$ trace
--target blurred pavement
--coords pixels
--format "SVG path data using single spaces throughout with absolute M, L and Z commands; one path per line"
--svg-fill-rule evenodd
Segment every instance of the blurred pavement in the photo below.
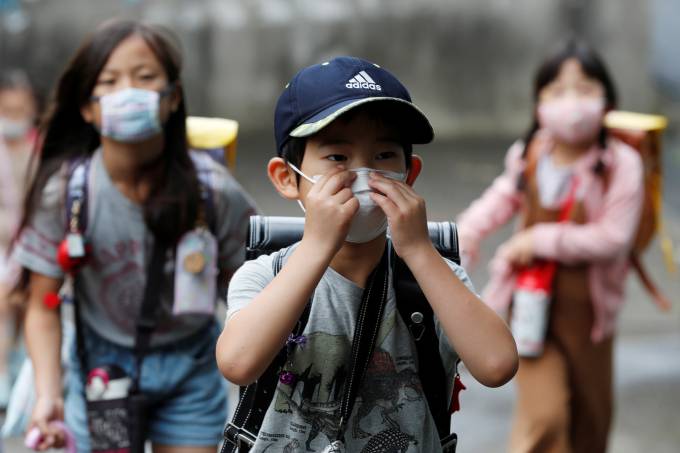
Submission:
M 609 451 L 613 453 L 678 453 L 680 447 L 680 339 L 680 275 L 670 276 L 664 268 L 658 244 L 654 242 L 645 256 L 650 273 L 676 304 L 670 314 L 661 314 L 638 284 L 636 275 L 629 278 L 627 305 L 622 314 L 616 349 L 616 416 Z M 424 170 L 415 186 L 428 202 L 428 217 L 432 220 L 450 220 L 479 194 L 502 169 L 503 157 L 510 140 L 438 142 L 415 151 L 424 157 Z M 499 389 L 485 389 L 468 376 L 463 377 L 468 389 L 461 395 L 462 411 L 454 416 L 454 425 L 460 440 L 458 453 L 492 453 L 504 451 L 512 412 L 513 386 L 509 384 Z M 235 175 L 246 189 L 252 194 L 263 213 L 270 215 L 302 215 L 296 203 L 284 201 L 277 195 L 266 177 L 266 162 L 275 152 L 270 134 L 241 137 Z M 680 242 L 680 213 L 668 207 L 665 212 L 668 228 L 677 246 Z M 480 262 L 485 263 L 495 248 L 512 230 L 507 226 L 485 244 Z M 479 291 L 483 287 L 487 277 L 483 264 L 470 273 Z M 26 451 L 17 441 L 7 441 L 4 453 L 22 453 Z M 671 175 L 676 182 L 680 173 L 673 170 Z M 680 205 L 677 195 L 671 204 Z

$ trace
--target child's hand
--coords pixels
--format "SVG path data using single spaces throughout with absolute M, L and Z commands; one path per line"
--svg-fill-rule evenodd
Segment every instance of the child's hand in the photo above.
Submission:
M 359 201 L 353 194 L 350 187 L 357 175 L 339 167 L 326 174 L 314 184 L 308 193 L 305 200 L 305 207 L 306 213 L 303 240 L 308 239 L 327 246 L 324 251 L 333 256 L 341 246 L 347 236 L 351 222 L 359 207 Z
M 516 233 L 500 247 L 499 252 L 500 256 L 515 265 L 522 266 L 526 266 L 530 264 L 534 258 L 533 247 L 533 240 L 531 230 L 527 229 Z
M 396 253 L 405 261 L 420 249 L 432 247 L 428 232 L 425 202 L 410 186 L 402 182 L 387 178 L 377 173 L 370 173 L 369 187 L 381 193 L 370 193 L 371 198 L 380 206 L 387 216 L 390 227 L 392 240 Z
M 63 431 L 55 427 L 50 425 L 50 422 L 56 420 L 63 421 L 64 415 L 63 399 L 60 397 L 52 398 L 38 396 L 32 414 L 30 427 L 38 427 L 42 435 L 41 440 L 37 446 L 37 451 L 44 451 L 51 448 L 62 448 L 65 444 L 65 437 Z

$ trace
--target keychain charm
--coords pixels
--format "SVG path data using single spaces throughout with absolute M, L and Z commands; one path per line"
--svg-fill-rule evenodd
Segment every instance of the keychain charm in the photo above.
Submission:
M 460 392 L 467 389 L 466 388 L 461 379 L 460 374 L 456 374 L 454 381 L 454 383 L 449 411 L 449 414 L 452 414 L 460 410 Z
M 85 246 L 82 236 L 79 233 L 74 235 L 80 238 L 80 240 L 76 238 L 69 240 L 70 233 L 60 244 L 57 250 L 57 257 L 56 255 L 57 262 L 63 271 L 67 273 L 72 273 L 78 270 L 87 261 L 88 246 Z M 70 241 L 72 242 L 74 252 L 81 252 L 79 256 L 72 256 Z M 80 248 L 80 247 L 82 247 L 82 252 Z
M 59 245 L 56 258 L 57 262 L 65 273 L 69 274 L 73 274 L 79 270 L 85 263 L 90 252 L 90 248 L 86 244 L 82 233 L 80 218 L 83 206 L 83 190 L 79 192 L 74 190 L 73 200 L 69 210 L 69 227 L 66 236 Z M 69 191 L 69 199 L 71 199 L 71 194 Z M 68 190 L 72 191 L 70 185 Z

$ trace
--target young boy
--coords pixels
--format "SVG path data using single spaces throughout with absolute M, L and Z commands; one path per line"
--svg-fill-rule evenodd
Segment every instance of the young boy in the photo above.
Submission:
M 458 356 L 477 380 L 486 386 L 501 386 L 515 374 L 518 359 L 514 342 L 503 321 L 478 299 L 463 268 L 442 258 L 432 245 L 427 230 L 425 201 L 411 188 L 423 165 L 419 157 L 412 154 L 412 144 L 431 142 L 434 131 L 424 114 L 412 103 L 408 91 L 395 77 L 379 66 L 356 58 L 342 57 L 301 70 L 286 87 L 275 109 L 275 131 L 278 156 L 270 160 L 267 173 L 278 192 L 286 199 L 299 201 L 305 212 L 304 238 L 291 248 L 245 263 L 230 281 L 227 322 L 217 345 L 217 362 L 223 374 L 232 382 L 245 386 L 259 378 L 287 342 L 311 297 L 311 308 L 304 333 L 288 357 L 277 390 L 252 451 L 261 452 L 273 445 L 272 451 L 294 450 L 322 452 L 337 440 L 344 440 L 346 451 L 355 452 L 389 439 L 400 439 L 404 451 L 441 452 L 438 433 L 418 378 L 415 346 L 407 327 L 396 309 L 391 281 L 387 288 L 385 305 L 371 358 L 359 387 L 351 417 L 341 420 L 346 387 L 352 379 L 352 346 L 359 309 L 372 272 L 380 263 L 386 247 L 386 228 L 388 224 L 394 249 L 413 274 L 435 313 L 439 350 L 449 383 L 453 382 Z M 272 262 L 283 253 L 282 269 L 274 276 Z

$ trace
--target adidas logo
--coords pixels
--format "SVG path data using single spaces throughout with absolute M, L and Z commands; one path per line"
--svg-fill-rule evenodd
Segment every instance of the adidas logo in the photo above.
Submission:
M 377 91 L 381 91 L 382 89 L 380 85 L 375 83 L 375 82 L 365 71 L 361 71 L 348 81 L 348 82 L 345 86 L 348 88 L 360 88 L 373 90 Z

